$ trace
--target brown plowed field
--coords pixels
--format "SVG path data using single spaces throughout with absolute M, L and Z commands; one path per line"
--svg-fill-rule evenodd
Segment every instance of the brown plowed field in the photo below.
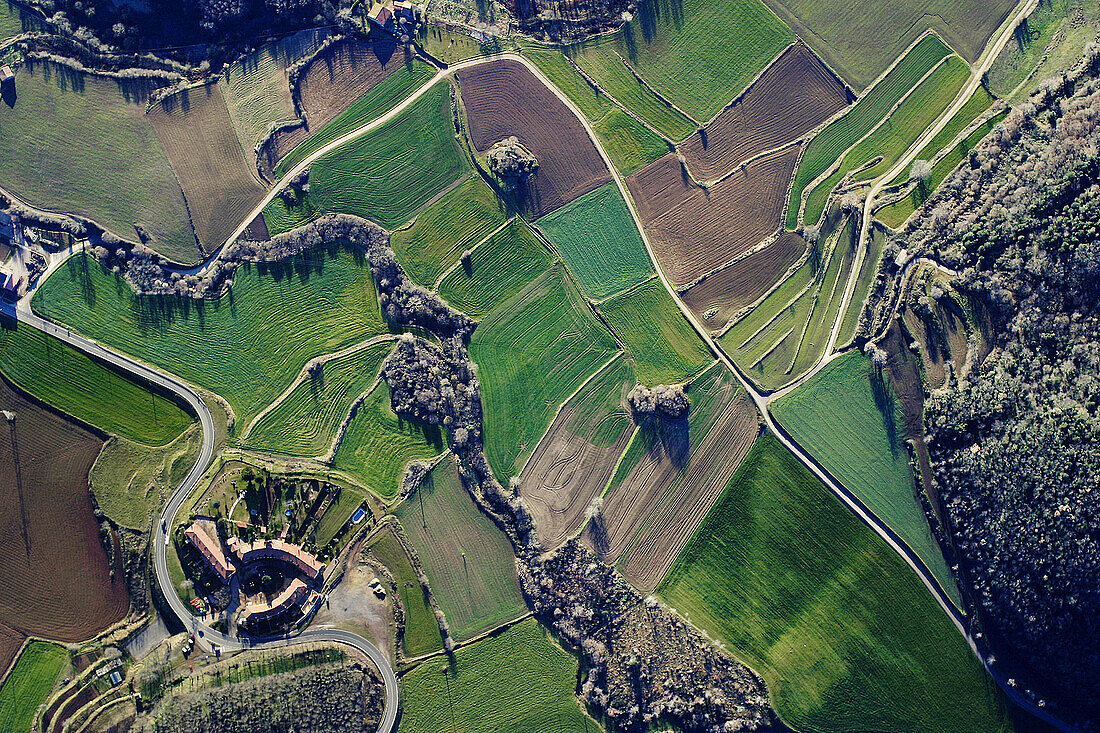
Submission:
M 683 293 L 682 298 L 685 303 L 706 326 L 713 331 L 720 331 L 739 310 L 754 302 L 770 288 L 805 251 L 805 241 L 797 233 L 783 232 L 775 242 L 730 266 L 712 273 L 703 280 Z
M 535 219 L 608 182 L 610 178 L 605 164 L 579 121 L 559 99 L 548 90 L 519 62 L 507 60 L 460 71 L 458 77 L 473 144 L 479 152 L 485 152 L 501 139 L 515 135 L 539 160 L 540 168 L 523 194 L 523 204 L 531 217 Z
M 18 631 L 0 623 L 0 678 L 2 678 L 17 655 L 26 637 Z
M 616 563 L 629 581 L 644 592 L 654 590 L 717 498 L 726 487 L 759 433 L 758 415 L 753 403 L 731 374 L 723 369 L 714 379 L 709 372 L 697 381 L 710 383 L 700 397 L 694 385 L 689 391 L 694 415 L 685 420 L 662 422 L 648 449 L 618 484 L 613 486 L 602 505 L 605 536 L 596 545 L 603 545 L 605 559 Z
M 88 492 L 87 475 L 102 446 L 102 441 L 84 429 L 22 397 L 0 379 L 0 408 L 15 413 L 14 423 L 0 420 L 0 569 L 0 622 L 19 632 L 67 642 L 85 640 L 123 617 L 129 608 L 124 579 L 110 579 L 106 553 L 100 542 Z
M 405 62 L 404 52 L 394 50 L 390 44 L 376 43 L 353 39 L 347 39 L 337 42 L 315 56 L 299 76 L 298 84 L 300 105 L 307 125 L 280 131 L 271 137 L 261 153 L 260 158 L 264 173 L 269 179 L 276 163 L 311 134 L 321 129 Z
M 708 189 L 694 185 L 685 177 L 675 154 L 670 153 L 626 180 L 661 266 L 676 286 L 684 286 L 729 261 L 775 232 L 779 226 L 787 197 L 788 186 L 801 146 L 793 145 L 759 159 Z
M 150 110 L 147 115 L 183 190 L 199 242 L 209 252 L 224 243 L 236 225 L 262 198 L 265 192 L 245 157 L 228 112 L 220 84 L 215 83 L 194 88 L 168 96 Z
M 533 453 L 521 474 L 522 493 L 537 527 L 539 539 L 548 550 L 556 548 L 581 526 L 593 498 L 604 489 L 633 432 L 633 426 L 625 401 L 626 394 L 633 386 L 633 380 L 621 381 L 622 373 L 608 370 L 608 380 L 597 378 L 563 407 Z M 608 399 L 607 390 L 611 391 L 610 410 L 592 410 L 592 404 Z
M 698 132 L 689 137 L 680 147 L 694 176 L 700 180 L 714 180 L 729 172 L 740 163 L 764 151 L 776 148 L 812 130 L 848 104 L 848 91 L 804 44 L 796 43 L 783 52 L 752 86 L 732 105 L 721 112 L 705 129 L 705 135 Z

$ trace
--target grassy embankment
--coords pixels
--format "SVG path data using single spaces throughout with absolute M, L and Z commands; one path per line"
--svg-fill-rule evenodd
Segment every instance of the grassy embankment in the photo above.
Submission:
M 921 559 L 956 604 L 962 604 L 956 584 L 931 533 L 923 510 L 914 493 L 914 484 L 904 430 L 904 416 L 889 384 L 877 373 L 864 354 L 852 351 L 831 362 L 810 380 L 775 403 L 773 409 L 776 420 L 841 483 L 906 542 Z
M 417 579 L 417 575 L 403 548 L 392 532 L 387 529 L 380 532 L 371 540 L 368 546 L 371 552 L 393 575 L 398 587 L 402 605 L 406 612 L 403 645 L 406 655 L 413 657 L 442 650 L 442 641 L 436 619 Z
M 53 687 L 62 670 L 68 663 L 69 655 L 65 648 L 56 644 L 40 641 L 32 641 L 25 646 L 16 663 L 0 690 L 0 730 L 15 732 L 30 731 L 38 708 L 43 703 Z
M 844 506 L 771 435 L 762 435 L 658 589 L 658 594 L 764 676 L 772 701 L 784 722 L 799 730 L 830 732 L 862 730 L 989 732 L 1011 730 L 1002 697 L 953 625 L 903 560 Z

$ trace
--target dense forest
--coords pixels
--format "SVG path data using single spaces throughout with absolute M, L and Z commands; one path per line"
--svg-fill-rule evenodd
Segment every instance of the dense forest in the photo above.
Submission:
M 972 598 L 997 656 L 1016 683 L 1092 731 L 1100 717 L 1100 359 L 1100 79 L 1100 47 L 1091 46 L 1075 71 L 1047 81 L 978 147 L 889 248 L 890 257 L 930 257 L 957 271 L 953 286 L 987 305 L 993 319 L 994 349 L 981 364 L 927 399 L 925 417 L 936 487 L 947 506 L 959 551 L 970 575 Z

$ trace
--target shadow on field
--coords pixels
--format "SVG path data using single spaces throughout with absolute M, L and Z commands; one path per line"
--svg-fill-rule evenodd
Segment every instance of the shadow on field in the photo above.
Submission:
M 902 445 L 895 420 L 895 413 L 896 407 L 894 395 L 886 381 L 882 370 L 873 366 L 869 369 L 869 377 L 876 406 L 881 415 L 883 425 L 892 454 L 896 455 L 902 449 Z
M 10 83 L 4 85 L 0 91 L 0 97 L 9 108 L 14 108 L 17 98 L 16 84 Z
M 649 447 L 648 452 L 654 461 L 668 460 L 678 471 L 686 467 L 690 454 L 690 424 L 687 418 L 673 419 L 653 416 L 639 418 L 638 423 Z

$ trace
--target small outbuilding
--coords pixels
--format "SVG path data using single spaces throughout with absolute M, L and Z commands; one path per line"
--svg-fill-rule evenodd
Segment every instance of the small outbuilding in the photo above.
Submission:
M 10 84 L 14 84 L 15 76 L 10 66 L 6 65 L 0 67 L 0 88 Z

